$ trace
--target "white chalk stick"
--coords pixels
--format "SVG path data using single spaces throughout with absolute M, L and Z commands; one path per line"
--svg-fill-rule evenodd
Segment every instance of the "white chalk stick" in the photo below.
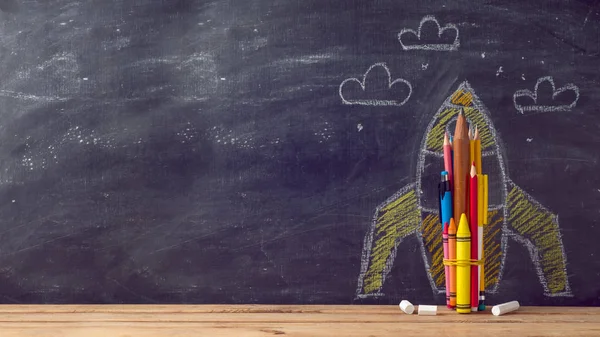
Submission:
M 433 305 L 419 305 L 418 308 L 418 315 L 428 315 L 430 316 L 437 315 L 437 306 Z
M 407 314 L 411 314 L 414 312 L 414 308 L 413 304 L 406 300 L 402 300 L 399 305 L 400 309 L 405 313 Z
M 520 306 L 518 301 L 513 301 L 501 304 L 492 307 L 491 311 L 493 315 L 498 316 L 515 311 L 520 308 Z

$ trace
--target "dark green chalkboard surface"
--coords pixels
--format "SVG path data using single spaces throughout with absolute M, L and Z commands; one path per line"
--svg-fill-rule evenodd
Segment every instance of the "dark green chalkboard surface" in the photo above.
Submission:
M 486 285 L 488 304 L 517 299 L 524 305 L 600 305 L 600 1 L 526 1 L 192 0 L 13 0 L 0 3 L 0 303 L 398 303 L 403 297 L 417 303 L 444 304 L 440 227 L 436 222 L 437 179 L 443 167 L 439 152 L 443 130 L 452 130 L 457 113 L 461 110 L 482 131 L 483 165 L 490 178 L 489 224 L 486 228 Z

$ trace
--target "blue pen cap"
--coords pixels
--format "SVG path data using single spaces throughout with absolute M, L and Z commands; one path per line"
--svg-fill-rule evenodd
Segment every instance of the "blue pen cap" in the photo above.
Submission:
M 441 171 L 441 182 L 439 186 L 439 191 L 440 195 L 439 206 L 440 221 L 442 225 L 442 231 L 444 223 L 449 223 L 452 216 L 452 200 L 449 182 L 449 177 L 447 171 Z

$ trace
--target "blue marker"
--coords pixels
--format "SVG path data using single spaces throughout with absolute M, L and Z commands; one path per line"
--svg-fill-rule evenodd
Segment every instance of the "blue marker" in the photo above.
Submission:
M 443 225 L 446 223 L 450 223 L 450 219 L 452 218 L 452 198 L 450 186 L 450 183 L 448 179 L 448 171 L 441 171 L 441 181 L 439 185 L 439 191 L 440 213 L 440 219 L 443 231 Z

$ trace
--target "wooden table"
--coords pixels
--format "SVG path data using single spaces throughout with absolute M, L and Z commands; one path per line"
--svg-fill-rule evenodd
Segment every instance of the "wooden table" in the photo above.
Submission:
M 538 307 L 523 307 L 514 313 L 498 317 L 492 316 L 489 310 L 483 313 L 460 315 L 439 305 L 437 316 L 406 315 L 396 306 L 333 306 L 209 305 L 88 305 L 43 306 L 5 305 L 0 307 L 0 336 L 42 336 L 46 337 L 63 336 L 93 337 L 100 336 L 120 337 L 129 336 L 193 337 L 208 336 L 284 336 L 329 337 L 354 336 L 358 337 L 383 336 L 505 336 L 509 337 L 528 336 L 600 336 L 600 308 Z

